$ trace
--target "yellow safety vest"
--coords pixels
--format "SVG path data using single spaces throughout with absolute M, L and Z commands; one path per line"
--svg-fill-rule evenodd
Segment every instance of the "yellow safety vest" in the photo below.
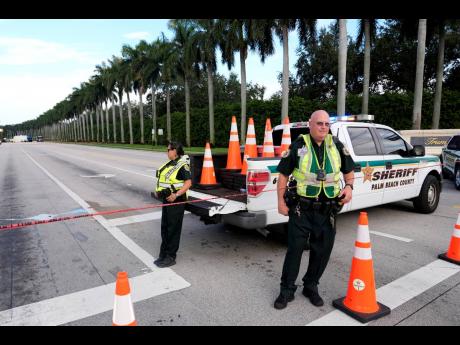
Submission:
M 173 188 L 178 191 L 182 188 L 184 184 L 184 180 L 177 179 L 177 175 L 179 171 L 184 165 L 188 165 L 187 156 L 182 156 L 176 163 L 176 164 L 168 162 L 162 165 L 156 172 L 157 182 L 156 191 L 158 192 L 167 189 L 173 190 Z M 170 166 L 164 167 L 169 164 Z
M 293 175 L 297 182 L 297 194 L 304 197 L 317 197 L 323 189 L 327 198 L 333 198 L 337 197 L 340 191 L 340 183 L 339 185 L 341 163 L 340 154 L 334 142 L 331 134 L 327 135 L 324 141 L 325 148 L 324 153 L 323 166 L 320 168 L 316 154 L 313 148 L 310 135 L 302 135 L 306 146 L 298 150 L 302 153 L 299 158 L 299 165 L 293 170 Z M 326 181 L 317 181 L 317 170 L 321 168 L 325 170 L 326 176 Z

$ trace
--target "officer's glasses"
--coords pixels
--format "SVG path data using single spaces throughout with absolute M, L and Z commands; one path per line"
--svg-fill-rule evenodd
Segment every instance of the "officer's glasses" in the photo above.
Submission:
M 174 148 L 168 148 L 167 150 L 168 152 L 176 149 Z
M 316 125 L 321 127 L 325 126 L 326 127 L 330 127 L 330 123 L 328 122 L 324 122 L 318 121 L 317 123 L 316 121 Z

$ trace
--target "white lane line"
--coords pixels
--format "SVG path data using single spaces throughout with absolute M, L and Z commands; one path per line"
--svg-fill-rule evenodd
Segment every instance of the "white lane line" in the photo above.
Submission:
M 0 312 L 0 326 L 15 326 L 19 325 L 34 326 L 51 326 L 64 324 L 92 316 L 101 313 L 113 310 L 115 290 L 115 282 L 97 287 L 65 295 L 18 307 Z M 163 269 L 129 279 L 131 290 L 131 295 L 133 303 L 184 288 L 184 282 L 179 276 L 169 274 L 167 270 Z M 134 305 L 135 316 L 136 314 L 136 306 Z
M 429 264 L 418 269 L 376 290 L 377 301 L 387 306 L 391 309 L 395 309 L 406 302 L 419 295 L 453 275 L 460 272 L 460 266 L 448 262 L 443 260 L 435 260 Z M 361 323 L 338 310 L 335 310 L 312 322 L 306 326 L 357 326 L 368 325 Z
M 163 270 L 169 277 L 168 279 L 172 279 L 181 282 L 181 288 L 189 287 L 191 284 L 178 275 L 170 268 L 162 269 L 153 264 L 154 257 L 138 245 L 118 228 L 109 224 L 108 220 L 101 216 L 94 216 L 93 218 L 97 221 L 117 240 L 124 246 L 135 256 L 149 268 L 153 271 Z M 32 161 L 36 165 L 53 181 L 76 202 L 89 213 L 95 213 L 96 211 L 87 203 L 50 173 L 30 156 L 28 153 L 22 150 Z
M 390 238 L 405 242 L 409 242 L 408 243 L 413 241 L 413 239 L 402 237 L 397 236 L 381 232 L 375 231 L 368 231 L 371 233 L 376 235 Z
M 120 218 L 116 218 L 107 220 L 107 221 L 110 225 L 111 226 L 121 226 L 136 223 L 148 221 L 161 219 L 162 213 L 163 212 L 156 211 L 158 212 L 154 212 L 137 215 L 129 216 Z M 184 214 L 189 214 L 190 212 L 185 210 Z

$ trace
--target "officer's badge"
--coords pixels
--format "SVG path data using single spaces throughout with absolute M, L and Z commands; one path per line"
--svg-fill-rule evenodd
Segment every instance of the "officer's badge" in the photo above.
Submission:
M 349 156 L 350 154 L 347 148 L 344 146 L 342 152 L 343 150 L 343 153 L 344 155 Z
M 284 158 L 285 158 L 289 156 L 290 152 L 290 150 L 288 149 L 284 151 L 283 151 L 281 155 L 283 159 Z

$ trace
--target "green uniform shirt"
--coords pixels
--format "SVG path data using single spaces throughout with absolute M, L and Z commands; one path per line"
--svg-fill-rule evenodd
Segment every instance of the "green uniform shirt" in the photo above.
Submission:
M 286 176 L 291 175 L 294 169 L 299 166 L 299 161 L 298 150 L 302 148 L 305 144 L 303 139 L 300 135 L 290 146 L 287 156 L 283 157 L 277 167 L 277 171 Z M 334 142 L 340 154 L 341 162 L 341 171 L 344 175 L 354 170 L 354 162 L 343 143 L 336 138 L 334 138 Z M 322 166 L 324 155 L 324 141 L 320 146 L 313 140 L 311 140 L 319 165 Z M 319 200 L 329 200 L 322 190 L 318 197 Z

